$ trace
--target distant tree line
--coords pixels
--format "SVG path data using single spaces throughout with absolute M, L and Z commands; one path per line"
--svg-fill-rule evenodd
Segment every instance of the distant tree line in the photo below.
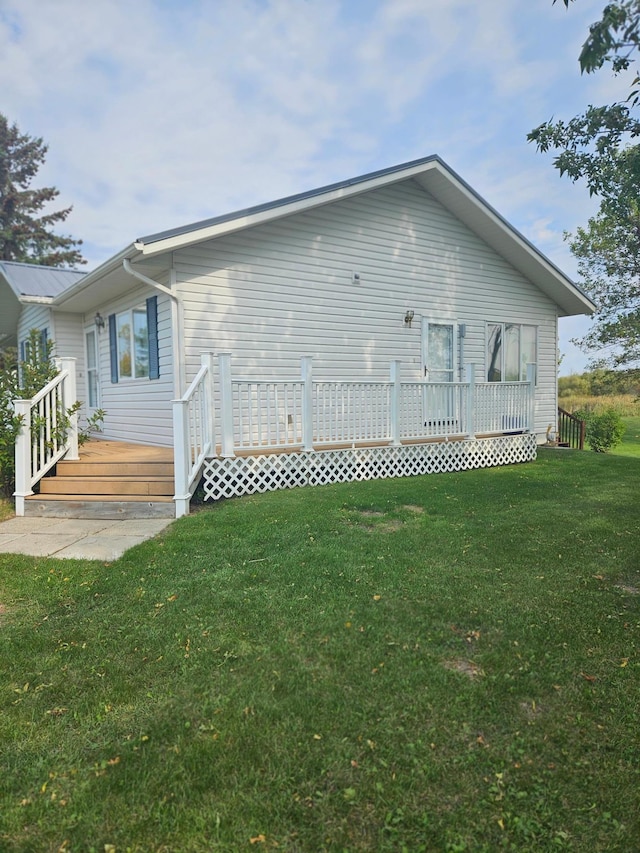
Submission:
M 598 369 L 592 371 L 558 378 L 558 392 L 560 398 L 565 397 L 633 395 L 640 397 L 640 369 L 614 370 Z

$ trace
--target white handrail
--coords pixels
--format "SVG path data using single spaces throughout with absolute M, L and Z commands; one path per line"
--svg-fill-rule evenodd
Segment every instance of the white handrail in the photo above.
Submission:
M 214 447 L 212 375 L 213 355 L 205 352 L 201 357 L 201 367 L 182 398 L 173 402 L 174 450 L 174 469 L 176 518 L 188 514 L 191 499 L 197 485 L 206 458 L 212 454 Z
M 76 402 L 75 358 L 63 358 L 55 360 L 59 373 L 31 399 L 14 401 L 14 410 L 21 422 L 15 445 L 15 488 L 14 492 L 16 515 L 23 516 L 25 511 L 25 499 L 33 493 L 33 487 L 65 456 L 70 459 L 78 459 L 78 440 L 77 413 L 67 414 L 68 410 Z M 68 417 L 68 425 L 60 422 Z

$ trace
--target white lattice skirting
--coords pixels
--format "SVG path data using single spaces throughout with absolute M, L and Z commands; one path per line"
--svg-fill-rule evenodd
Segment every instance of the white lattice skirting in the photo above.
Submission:
M 214 458 L 206 461 L 203 477 L 205 501 L 303 486 L 449 472 L 527 462 L 536 459 L 536 435 L 521 434 L 483 439 L 466 440 L 395 447 L 356 448 L 302 453 L 276 454 L 237 458 Z

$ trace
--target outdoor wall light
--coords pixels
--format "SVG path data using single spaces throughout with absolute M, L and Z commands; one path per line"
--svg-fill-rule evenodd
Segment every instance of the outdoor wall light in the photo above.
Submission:
M 404 323 L 410 328 L 415 315 L 413 310 L 407 310 L 404 317 Z
M 96 312 L 94 319 L 95 326 L 97 327 L 98 331 L 102 331 L 105 327 L 105 321 L 99 312 Z

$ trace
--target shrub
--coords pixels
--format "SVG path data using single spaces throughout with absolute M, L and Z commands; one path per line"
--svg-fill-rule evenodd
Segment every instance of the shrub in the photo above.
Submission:
M 26 358 L 19 363 L 14 349 L 3 350 L 0 354 L 0 490 L 7 498 L 13 494 L 15 487 L 15 444 L 21 425 L 21 417 L 15 415 L 14 399 L 31 399 L 58 374 L 53 358 L 54 341 L 43 341 L 39 330 L 35 329 L 31 331 L 25 347 Z M 58 412 L 55 430 L 55 438 L 64 441 L 70 425 L 70 417 L 77 412 L 81 404 L 76 402 L 65 411 Z M 86 426 L 78 435 L 79 444 L 86 440 L 90 431 L 98 428 L 104 417 L 103 410 L 97 410 L 92 417 L 88 419 Z M 32 431 L 35 435 L 44 425 L 36 416 L 32 421 Z
M 596 452 L 606 452 L 620 443 L 624 435 L 625 427 L 621 417 L 614 409 L 608 409 L 597 414 L 591 410 L 585 409 L 575 414 L 586 422 L 585 437 L 591 449 Z

